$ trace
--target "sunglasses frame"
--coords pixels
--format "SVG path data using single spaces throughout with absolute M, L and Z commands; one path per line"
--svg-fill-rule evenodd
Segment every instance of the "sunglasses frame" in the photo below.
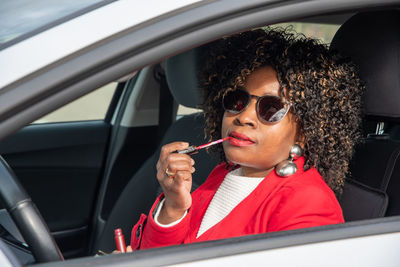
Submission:
M 243 109 L 239 111 L 232 110 L 225 107 L 224 102 L 225 96 L 228 94 L 224 94 L 223 98 L 222 99 L 222 103 L 224 110 L 230 113 L 235 114 L 239 114 L 245 110 L 250 104 L 252 98 L 256 98 L 257 99 L 256 106 L 256 111 L 258 119 L 264 123 L 269 124 L 275 124 L 280 122 L 287 114 L 291 107 L 291 103 L 285 99 L 285 101 L 282 101 L 282 98 L 277 96 L 271 95 L 258 96 L 250 94 L 246 91 L 242 89 L 236 89 L 238 90 L 231 91 L 229 92 L 241 91 L 247 94 L 249 97 L 247 102 Z M 279 99 L 280 102 L 283 103 L 285 109 L 285 113 L 282 117 L 282 118 L 277 121 L 271 122 L 267 121 L 261 117 L 259 110 L 259 104 L 261 100 L 266 97 L 270 97 L 274 98 Z

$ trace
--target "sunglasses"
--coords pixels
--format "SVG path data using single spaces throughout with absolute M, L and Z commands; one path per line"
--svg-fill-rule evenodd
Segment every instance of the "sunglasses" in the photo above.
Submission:
M 268 95 L 262 96 L 258 96 L 252 95 L 241 89 L 239 89 L 234 91 L 230 91 L 224 95 L 222 101 L 224 110 L 234 114 L 238 114 L 245 110 L 249 106 L 252 97 L 257 99 L 256 108 L 258 118 L 262 121 L 266 123 L 275 123 L 281 121 L 289 111 L 291 105 L 287 101 L 283 102 L 281 98 L 276 96 Z

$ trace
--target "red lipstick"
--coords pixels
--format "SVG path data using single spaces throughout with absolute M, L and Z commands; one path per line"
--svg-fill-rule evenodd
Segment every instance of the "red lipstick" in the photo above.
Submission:
M 126 251 L 125 240 L 123 234 L 122 236 L 122 232 L 121 228 L 117 228 L 119 229 L 115 229 L 115 239 L 117 250 L 118 250 L 122 253 L 125 253 Z
M 177 151 L 177 153 L 185 154 L 189 154 L 190 155 L 198 153 L 198 150 L 215 145 L 223 142 L 229 139 L 231 139 L 231 137 L 227 137 L 211 142 L 198 146 L 190 146 L 186 149 L 180 150 Z
M 246 135 L 235 132 L 232 132 L 228 135 L 232 138 L 229 139 L 230 144 L 234 145 L 235 146 L 248 146 L 254 144 L 254 141 L 252 140 L 247 136 Z

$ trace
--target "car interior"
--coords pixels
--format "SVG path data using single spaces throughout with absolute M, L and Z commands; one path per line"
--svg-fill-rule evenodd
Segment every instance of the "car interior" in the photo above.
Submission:
M 391 118 L 388 114 L 396 117 L 399 111 L 396 104 L 387 110 L 388 106 L 377 105 L 375 102 L 377 91 L 382 92 L 382 84 L 387 84 L 387 79 L 397 79 L 397 74 L 392 70 L 397 68 L 386 67 L 389 61 L 390 67 L 398 63 L 388 59 L 393 58 L 391 53 L 377 53 L 371 56 L 371 51 L 396 51 L 396 42 L 392 41 L 392 35 L 398 25 L 400 12 L 395 11 L 383 11 L 357 15 L 344 23 L 334 37 L 330 49 L 336 49 L 353 58 L 360 67 L 361 77 L 368 77 L 372 72 L 371 67 L 389 71 L 394 77 L 390 78 L 385 71 L 374 73 L 374 80 L 371 82 L 365 78 L 367 84 L 365 109 L 366 119 L 365 126 L 376 125 L 376 120 L 385 122 Z M 386 215 L 399 215 L 396 202 L 397 196 L 389 195 L 389 184 L 395 174 L 394 170 L 396 165 L 398 147 L 396 141 L 390 139 L 390 135 L 382 132 L 375 133 L 365 129 L 368 134 L 365 143 L 358 148 L 352 163 L 351 174 L 344 187 L 344 192 L 340 199 L 346 221 L 350 221 L 382 217 Z M 121 227 L 125 232 L 129 232 L 132 222 L 140 215 L 135 213 L 126 214 L 126 210 L 132 209 L 133 203 L 140 203 L 139 199 L 149 198 L 146 206 L 134 208 L 134 210 L 145 212 L 149 209 L 152 202 L 161 192 L 158 183 L 149 177 L 156 177 L 156 171 L 154 167 L 158 159 L 159 153 L 159 148 L 138 171 L 124 189 L 114 207 L 104 229 L 106 233 L 117 227 Z M 177 102 L 186 106 L 194 108 L 201 104 L 200 91 L 196 77 L 203 55 L 202 49 L 207 49 L 206 45 L 165 60 L 165 67 L 166 77 L 169 89 Z M 204 118 L 198 113 L 186 116 L 176 121 L 166 133 L 160 144 L 164 144 L 177 140 L 182 140 L 194 144 L 200 144 L 206 141 L 202 130 L 204 126 Z M 195 156 L 196 164 L 202 167 L 193 175 L 194 188 L 203 183 L 208 174 L 218 162 L 203 151 L 202 153 Z M 95 244 L 94 251 L 99 248 L 112 249 L 112 235 L 101 235 L 99 240 Z M 141 189 L 136 187 L 138 182 L 142 185 L 146 184 L 146 192 L 154 192 L 154 195 L 140 193 Z M 379 98 L 385 103 L 390 101 L 382 98 L 386 96 L 392 100 L 393 94 L 388 94 Z M 397 89 L 391 85 L 386 92 Z M 376 153 L 378 147 L 384 151 Z M 395 186 L 395 178 L 390 186 Z M 360 29 L 368 29 L 368 34 L 364 31 Z M 382 47 L 382 40 L 387 47 Z M 122 222 L 128 222 L 127 226 Z
M 65 258 L 72 258 L 96 254 L 102 251 L 109 253 L 115 250 L 114 229 L 121 228 L 128 244 L 130 240 L 131 230 L 141 213 L 147 213 L 161 190 L 156 178 L 156 165 L 162 145 L 179 140 L 199 145 L 207 142 L 208 138 L 204 134 L 204 118 L 200 109 L 201 99 L 198 77 L 209 43 L 165 59 L 160 63 L 144 67 L 131 79 L 118 84 L 104 120 L 61 123 L 31 124 L 0 143 L 0 153 L 11 167 L 43 216 Z M 365 82 L 363 130 L 365 141 L 357 147 L 351 165 L 351 170 L 339 200 L 346 222 L 400 215 L 400 197 L 398 193 L 400 170 L 400 125 L 396 121 L 400 118 L 398 60 L 400 38 L 398 31 L 400 24 L 400 11 L 396 9 L 386 10 L 369 10 L 364 12 L 328 15 L 303 19 L 301 22 L 342 24 L 332 40 L 330 47 L 350 57 L 359 67 L 361 77 Z M 193 175 L 193 190 L 203 183 L 218 161 L 204 150 L 193 156 L 196 162 L 196 171 Z M 4 229 L 2 237 L 19 247 L 14 250 L 29 254 L 28 248 L 19 242 L 24 240 L 12 224 L 6 212 L 1 211 L 0 219 Z M 193 108 L 196 112 L 185 115 L 178 115 L 178 106 Z M 24 254 L 26 264 L 34 262 L 34 258 Z

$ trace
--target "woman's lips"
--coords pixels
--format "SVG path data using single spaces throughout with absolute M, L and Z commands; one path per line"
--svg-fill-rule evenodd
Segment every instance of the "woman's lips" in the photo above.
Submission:
M 249 146 L 254 144 L 254 141 L 253 141 L 247 136 L 246 135 L 235 132 L 232 132 L 228 135 L 232 138 L 229 139 L 229 143 L 235 146 Z

